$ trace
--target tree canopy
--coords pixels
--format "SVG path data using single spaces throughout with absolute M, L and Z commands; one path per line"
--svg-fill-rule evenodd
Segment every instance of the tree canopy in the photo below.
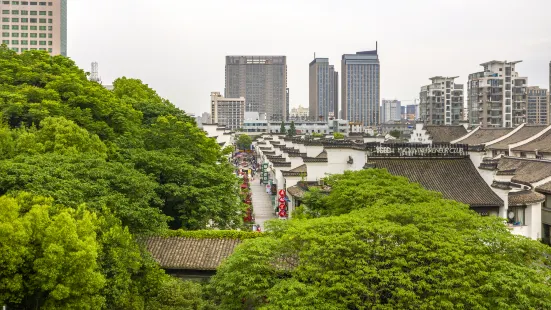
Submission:
M 343 134 L 339 132 L 334 132 L 333 134 L 333 138 L 336 140 L 341 140 L 345 138 L 344 134 Z
M 250 149 L 252 142 L 252 141 L 251 137 L 245 134 L 241 134 L 238 138 L 237 143 L 238 148 L 242 150 L 246 150 Z
M 510 309 L 528 308 L 542 309 L 551 307 L 551 263 L 549 259 L 550 249 L 536 241 L 511 234 L 498 217 L 481 217 L 465 205 L 444 199 L 400 178 L 392 178 L 386 171 L 368 170 L 333 177 L 332 184 L 337 187 L 323 200 L 328 206 L 343 205 L 342 201 L 349 201 L 353 208 L 338 208 L 341 215 L 314 219 L 272 223 L 272 233 L 264 237 L 245 241 L 221 266 L 211 285 L 217 304 L 223 309 L 242 309 L 248 307 L 258 309 Z M 365 187 L 356 178 L 366 174 L 371 177 L 363 182 L 379 184 Z

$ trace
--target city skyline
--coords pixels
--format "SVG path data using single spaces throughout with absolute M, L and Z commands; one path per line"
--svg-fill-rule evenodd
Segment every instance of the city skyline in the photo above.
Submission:
M 437 1 L 384 3 L 371 6 L 361 1 L 330 2 L 314 7 L 303 1 L 281 1 L 276 8 L 268 3 L 238 2 L 208 1 L 178 3 L 166 0 L 150 2 L 96 0 L 90 1 L 70 2 L 68 6 L 68 55 L 87 72 L 92 61 L 99 62 L 101 79 L 107 84 L 117 77 L 124 76 L 141 79 L 180 108 L 196 114 L 209 110 L 208 93 L 224 88 L 224 63 L 226 55 L 286 55 L 288 65 L 288 86 L 291 92 L 290 107 L 308 106 L 308 65 L 315 53 L 328 58 L 335 66 L 336 71 L 341 72 L 339 61 L 343 53 L 372 49 L 374 41 L 378 41 L 382 69 L 381 80 L 381 99 L 398 99 L 407 104 L 419 96 L 419 87 L 426 84 L 427 78 L 435 75 L 458 76 L 457 83 L 466 84 L 468 75 L 480 69 L 479 64 L 489 60 L 523 60 L 518 69 L 529 78 L 530 86 L 549 87 L 549 63 L 551 56 L 551 39 L 548 33 L 551 23 L 546 17 L 551 8 L 550 1 L 532 1 L 537 10 L 527 10 L 525 5 L 512 1 L 463 1 L 452 5 Z M 499 19 L 516 21 L 490 37 L 477 35 L 485 26 L 482 22 L 495 7 L 500 7 Z M 170 46 L 164 49 L 155 44 L 144 44 L 143 37 L 152 37 L 161 42 L 170 42 Z M 419 17 L 432 9 L 441 12 L 430 22 L 424 22 Z M 138 16 L 151 16 L 146 24 Z M 295 27 L 304 24 L 304 19 L 308 20 L 309 27 Z M 388 19 L 398 20 L 395 25 L 388 24 Z M 129 11 L 123 16 L 116 12 Z M 286 22 L 282 23 L 281 16 L 285 16 Z M 234 19 L 237 14 L 243 18 Z

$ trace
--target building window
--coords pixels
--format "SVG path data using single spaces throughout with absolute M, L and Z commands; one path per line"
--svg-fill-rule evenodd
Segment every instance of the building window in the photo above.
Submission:
M 9 37 L 10 33 L 8 32 L 3 32 L 2 35 L 2 37 Z
M 40 18 L 39 21 L 39 23 L 46 23 L 46 19 L 44 18 Z
M 37 41 L 33 40 L 31 40 L 30 43 L 30 45 L 37 45 Z
M 19 48 L 11 48 L 12 51 L 19 52 Z
M 37 23 L 37 19 L 35 18 L 31 18 L 30 21 L 30 23 Z
M 30 15 L 37 15 L 37 11 L 30 11 Z
M 37 38 L 37 34 L 35 33 L 31 33 L 30 36 L 32 38 Z
M 12 15 L 19 15 L 19 10 L 12 10 Z
M 28 23 L 29 19 L 28 21 L 28 18 L 21 18 L 21 22 L 24 23 Z
M 526 207 L 523 206 L 519 207 L 509 207 L 507 213 L 507 219 L 509 224 L 516 225 L 525 225 L 525 208 Z
M 19 33 L 12 33 L 12 37 L 19 37 Z
M 17 25 L 12 25 L 12 30 L 19 30 L 19 26 Z
M 48 26 L 48 30 L 51 31 L 53 30 L 53 27 L 52 26 Z
M 21 15 L 29 15 L 29 11 L 27 10 L 21 10 L 20 14 L 21 12 Z
M 9 25 L 2 25 L 2 29 L 5 30 L 9 30 Z
M 2 22 L 9 22 L 9 18 L 7 17 L 3 17 L 2 20 Z
M 2 40 L 2 44 L 7 44 L 5 45 L 9 44 L 9 40 Z
M 28 48 L 21 48 L 21 52 L 29 51 L 28 50 Z
M 30 30 L 37 30 L 37 26 L 30 26 Z
M 48 11 L 48 16 L 53 16 L 53 12 L 52 11 Z
M 12 18 L 12 22 L 19 22 L 19 18 Z
M 39 45 L 46 45 L 46 41 L 39 41 Z
M 28 30 L 28 26 L 26 25 L 22 25 L 21 28 L 21 30 Z
M 53 19 L 48 19 L 48 23 L 53 23 Z
M 6 4 L 9 5 L 9 1 L 2 1 L 2 4 Z
M 46 26 L 39 26 L 39 30 L 44 31 L 46 31 Z
M 12 40 L 11 43 L 13 45 L 19 45 L 19 40 Z
M 44 33 L 40 33 L 39 36 L 41 38 L 46 38 L 46 34 Z
M 28 41 L 26 40 L 21 40 L 21 45 L 28 45 Z
M 12 5 L 19 5 L 19 1 L 12 1 Z
M 47 14 L 47 12 L 45 11 L 39 11 L 39 15 L 44 16 L 48 15 Z
M 8 10 L 2 10 L 2 14 L 7 14 L 5 15 L 10 14 L 10 11 Z

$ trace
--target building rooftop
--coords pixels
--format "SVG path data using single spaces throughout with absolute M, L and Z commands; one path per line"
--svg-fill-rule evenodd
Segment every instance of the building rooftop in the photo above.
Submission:
M 223 260 L 232 254 L 235 248 L 242 241 L 238 239 L 204 238 L 170 237 L 151 237 L 146 240 L 146 247 L 153 257 L 160 265 L 164 269 L 206 270 L 216 270 Z
M 304 164 L 288 171 L 281 171 L 283 176 L 285 177 L 288 176 L 307 176 L 307 168 L 306 164 Z
M 422 185 L 424 188 L 442 193 L 443 197 L 467 204 L 472 207 L 495 206 L 503 206 L 504 202 L 488 185 L 483 179 L 469 158 L 436 159 L 432 158 L 369 158 L 374 168 L 383 168 L 388 170 L 392 174 L 406 177 L 412 182 L 416 182 Z
M 551 161 L 545 160 L 532 159 L 513 157 L 503 157 L 499 160 L 497 168 L 499 174 L 507 173 L 509 175 L 513 175 L 511 181 L 517 183 L 528 185 L 541 181 L 551 176 Z
M 504 64 L 508 63 L 510 64 L 514 64 L 522 62 L 522 60 L 517 61 L 513 61 L 509 62 L 505 61 L 491 60 L 493 61 L 490 61 L 480 64 L 480 66 L 483 66 L 491 64 Z
M 468 133 L 464 126 L 460 125 L 447 125 L 443 126 L 433 125 L 425 125 L 424 127 L 427 132 L 431 137 L 433 142 L 440 143 L 448 143 L 452 141 L 460 138 Z
M 545 196 L 539 193 L 529 190 L 522 190 L 524 191 L 510 192 L 508 194 L 508 202 L 509 206 L 525 206 L 531 204 L 540 203 L 545 201 Z
M 490 145 L 486 148 L 493 150 L 508 150 L 509 145 L 517 143 L 532 137 L 547 127 L 543 125 L 525 125 L 512 135 L 505 139 L 499 142 Z
M 538 138 L 528 143 L 519 146 L 512 149 L 513 151 L 522 152 L 535 152 L 536 150 L 540 153 L 551 153 L 551 130 L 548 130 L 548 131 Z
M 428 79 L 431 80 L 431 81 L 435 79 L 452 79 L 459 78 L 459 76 L 448 77 L 440 76 L 435 76 Z
M 536 186 L 536 191 L 543 193 L 545 193 L 551 195 L 551 181 L 548 182 L 543 184 L 537 187 Z
M 482 145 L 486 143 L 497 139 L 506 135 L 511 132 L 514 128 L 478 128 L 478 130 L 470 135 L 470 136 L 458 141 L 456 139 L 455 143 L 471 145 L 471 146 L 478 145 Z

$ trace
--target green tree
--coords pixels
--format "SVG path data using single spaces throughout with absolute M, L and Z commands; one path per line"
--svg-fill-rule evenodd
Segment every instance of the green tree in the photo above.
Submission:
M 550 249 L 536 241 L 512 235 L 498 217 L 481 217 L 464 205 L 453 201 L 441 200 L 408 204 L 390 204 L 378 207 L 366 207 L 338 217 L 328 217 L 309 220 L 294 220 L 283 224 L 279 223 L 273 233 L 265 237 L 245 241 L 220 267 L 211 285 L 217 306 L 224 309 L 415 309 L 517 309 L 524 308 L 543 309 L 551 307 L 551 295 L 549 259 Z
M 291 137 L 296 135 L 296 130 L 294 121 L 291 121 L 291 124 L 290 124 L 288 132 L 287 131 L 288 136 L 292 136 Z
M 333 134 L 333 138 L 336 140 L 340 140 L 344 139 L 345 135 L 344 137 L 344 134 L 338 132 L 334 132 Z
M 280 134 L 286 134 L 287 130 L 286 132 L 285 122 L 283 121 L 281 122 L 280 131 L 279 130 Z
M 237 145 L 238 149 L 245 150 L 249 150 L 252 143 L 252 141 L 251 137 L 245 134 L 240 134 L 237 141 Z
M 1 213 L 0 221 L 2 244 L 1 256 L 7 256 L 0 260 L 1 273 L 0 282 L 0 304 L 8 305 L 8 308 L 14 308 L 18 305 L 25 309 L 60 309 L 98 309 L 104 305 L 105 299 L 101 294 L 101 290 L 105 284 L 105 279 L 98 268 L 97 259 L 100 248 L 96 238 L 95 215 L 87 211 L 58 208 L 52 213 L 52 200 L 34 199 L 28 195 L 17 198 L 0 197 Z
M 324 134 L 320 133 L 314 133 L 316 132 L 312 133 L 312 137 L 316 137 L 319 138 L 324 137 Z
M 393 130 L 389 132 L 389 134 L 397 139 L 400 138 L 401 134 L 402 133 L 398 130 Z

